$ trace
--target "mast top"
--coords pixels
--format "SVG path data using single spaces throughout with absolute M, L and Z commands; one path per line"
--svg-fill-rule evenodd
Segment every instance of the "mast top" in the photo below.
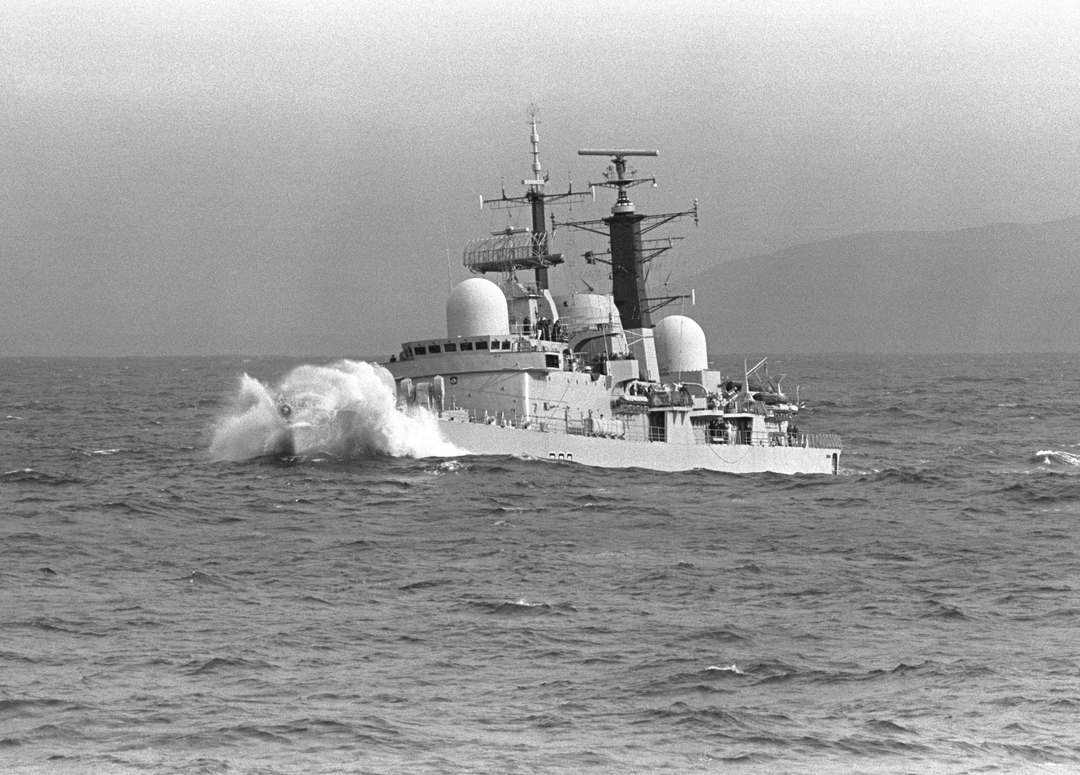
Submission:
M 628 176 L 626 169 L 626 157 L 631 156 L 655 157 L 659 155 L 658 150 L 635 149 L 579 149 L 578 154 L 584 156 L 607 156 L 612 157 L 614 171 L 609 165 L 609 172 L 604 173 L 605 181 L 598 183 L 590 183 L 590 186 L 601 186 L 617 189 L 617 199 L 615 204 L 612 208 L 613 215 L 632 215 L 636 210 L 634 204 L 630 201 L 627 192 L 630 187 L 646 182 L 651 182 L 655 185 L 655 178 L 635 178 L 633 170 Z
M 540 188 L 546 184 L 547 180 L 543 173 L 539 158 L 539 137 L 537 129 L 538 120 L 537 119 L 538 109 L 535 105 L 528 108 L 529 122 L 531 128 L 530 139 L 532 147 L 532 169 L 533 175 L 531 180 L 526 180 L 522 181 L 524 185 Z
M 644 156 L 655 157 L 659 155 L 658 150 L 628 149 L 578 149 L 578 155 L 587 156 L 610 156 L 616 158 L 630 156 Z
M 539 157 L 539 136 L 537 127 L 540 122 L 538 118 L 539 108 L 531 104 L 527 112 L 529 129 L 532 161 L 531 166 L 531 178 L 520 181 L 526 188 L 525 194 L 518 196 L 508 196 L 504 185 L 501 196 L 490 198 L 480 197 L 481 209 L 486 206 L 496 209 L 508 209 L 520 206 L 530 206 L 534 208 L 533 219 L 533 231 L 538 234 L 544 231 L 544 223 L 543 207 L 545 202 L 558 203 L 568 203 L 583 200 L 591 194 L 586 191 L 574 191 L 572 184 L 565 193 L 545 193 L 545 189 L 550 180 L 549 174 L 543 170 Z

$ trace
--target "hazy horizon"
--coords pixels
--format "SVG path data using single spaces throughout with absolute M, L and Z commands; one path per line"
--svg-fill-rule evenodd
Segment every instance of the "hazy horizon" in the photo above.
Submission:
M 659 187 L 635 189 L 633 198 L 643 212 L 672 211 L 700 201 L 701 226 L 684 225 L 670 267 L 673 283 L 723 261 L 767 254 L 792 245 L 867 231 L 961 229 L 1002 222 L 1043 223 L 1080 215 L 1080 106 L 1072 92 L 1080 74 L 1080 10 L 1064 3 L 758 3 L 678 3 L 660 10 L 645 2 L 540 4 L 406 2 L 388 6 L 351 2 L 244 4 L 185 1 L 149 3 L 27 2 L 0 9 L 0 76 L 5 143 L 0 144 L 0 247 L 6 279 L 0 286 L 0 355 L 390 354 L 401 342 L 442 332 L 447 285 L 469 277 L 459 258 L 467 240 L 509 223 L 506 212 L 480 212 L 477 197 L 518 192 L 529 173 L 527 106 L 539 106 L 542 163 L 556 190 L 598 179 L 604 161 L 575 156 L 579 146 L 657 147 L 661 156 L 636 164 Z M 590 279 L 576 255 L 592 245 L 577 237 L 559 245 L 572 264 L 557 283 Z M 596 203 L 573 206 L 575 218 L 603 217 L 613 197 L 598 191 Z

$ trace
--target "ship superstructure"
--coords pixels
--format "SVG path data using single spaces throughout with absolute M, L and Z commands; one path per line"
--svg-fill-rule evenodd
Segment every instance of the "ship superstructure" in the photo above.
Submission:
M 545 192 L 549 179 L 540 166 L 536 116 L 531 114 L 532 177 L 523 181 L 525 195 L 481 200 L 484 207 L 530 207 L 533 228 L 502 230 L 467 244 L 463 263 L 477 275 L 454 286 L 446 306 L 447 336 L 404 342 L 400 354 L 385 364 L 395 379 L 400 409 L 423 407 L 434 413 L 447 440 L 469 453 L 524 455 L 608 467 L 637 467 L 661 470 L 709 469 L 732 472 L 837 473 L 841 441 L 833 434 L 806 435 L 792 421 L 801 408 L 781 391 L 780 381 L 769 377 L 765 360 L 731 378 L 709 367 L 705 334 L 689 316 L 670 315 L 653 324 L 652 313 L 679 296 L 650 297 L 647 287 L 648 263 L 671 246 L 670 239 L 649 239 L 651 230 L 686 216 L 697 220 L 697 204 L 685 211 L 655 215 L 639 214 L 627 192 L 652 178 L 637 178 L 627 168 L 628 157 L 657 157 L 655 149 L 583 149 L 579 155 L 609 157 L 612 163 L 603 181 L 590 184 L 590 191 Z M 612 293 L 582 292 L 552 295 L 548 273 L 565 262 L 561 254 L 551 252 L 553 231 L 546 229 L 546 204 L 584 201 L 598 187 L 615 189 L 617 199 L 607 218 L 556 225 L 604 234 L 610 247 L 606 254 L 586 253 L 586 261 L 610 263 Z

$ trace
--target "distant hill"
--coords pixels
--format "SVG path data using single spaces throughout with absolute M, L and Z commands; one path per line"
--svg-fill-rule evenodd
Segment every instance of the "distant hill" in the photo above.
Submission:
M 710 351 L 780 353 L 819 352 L 986 353 L 1021 352 L 1080 352 L 1080 217 L 1042 224 L 1001 224 L 948 232 L 885 232 L 860 234 L 792 247 L 770 255 L 725 263 L 688 279 L 696 292 L 698 305 L 688 312 L 705 328 Z

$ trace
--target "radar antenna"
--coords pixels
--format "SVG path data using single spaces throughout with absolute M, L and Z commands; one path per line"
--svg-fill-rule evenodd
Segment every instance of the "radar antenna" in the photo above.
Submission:
M 530 206 L 532 218 L 532 229 L 528 236 L 516 237 L 511 244 L 502 233 L 491 238 L 499 244 L 487 244 L 487 240 L 475 240 L 466 247 L 465 265 L 475 272 L 501 271 L 511 274 L 519 269 L 534 269 L 537 290 L 548 289 L 548 267 L 564 262 L 561 254 L 550 252 L 554 230 L 547 231 L 545 219 L 545 203 L 559 204 L 583 201 L 592 195 L 590 191 L 574 191 L 572 184 L 565 193 L 544 193 L 550 176 L 543 170 L 539 159 L 538 108 L 531 104 L 527 112 L 530 132 L 532 178 L 520 181 L 527 188 L 522 196 L 508 196 L 504 187 L 500 197 L 487 199 L 481 196 L 481 207 L 488 206 L 494 209 L 507 209 L 524 206 Z
M 643 183 L 650 182 L 655 186 L 655 178 L 635 178 L 632 170 L 628 176 L 626 169 L 626 156 L 652 157 L 660 156 L 658 150 L 637 150 L 579 149 L 578 154 L 582 156 L 607 156 L 612 157 L 612 167 L 604 175 L 605 181 L 596 183 L 590 183 L 590 186 L 598 186 L 617 189 L 617 200 L 612 213 L 633 213 L 635 209 L 627 194 L 627 190 L 632 187 Z

